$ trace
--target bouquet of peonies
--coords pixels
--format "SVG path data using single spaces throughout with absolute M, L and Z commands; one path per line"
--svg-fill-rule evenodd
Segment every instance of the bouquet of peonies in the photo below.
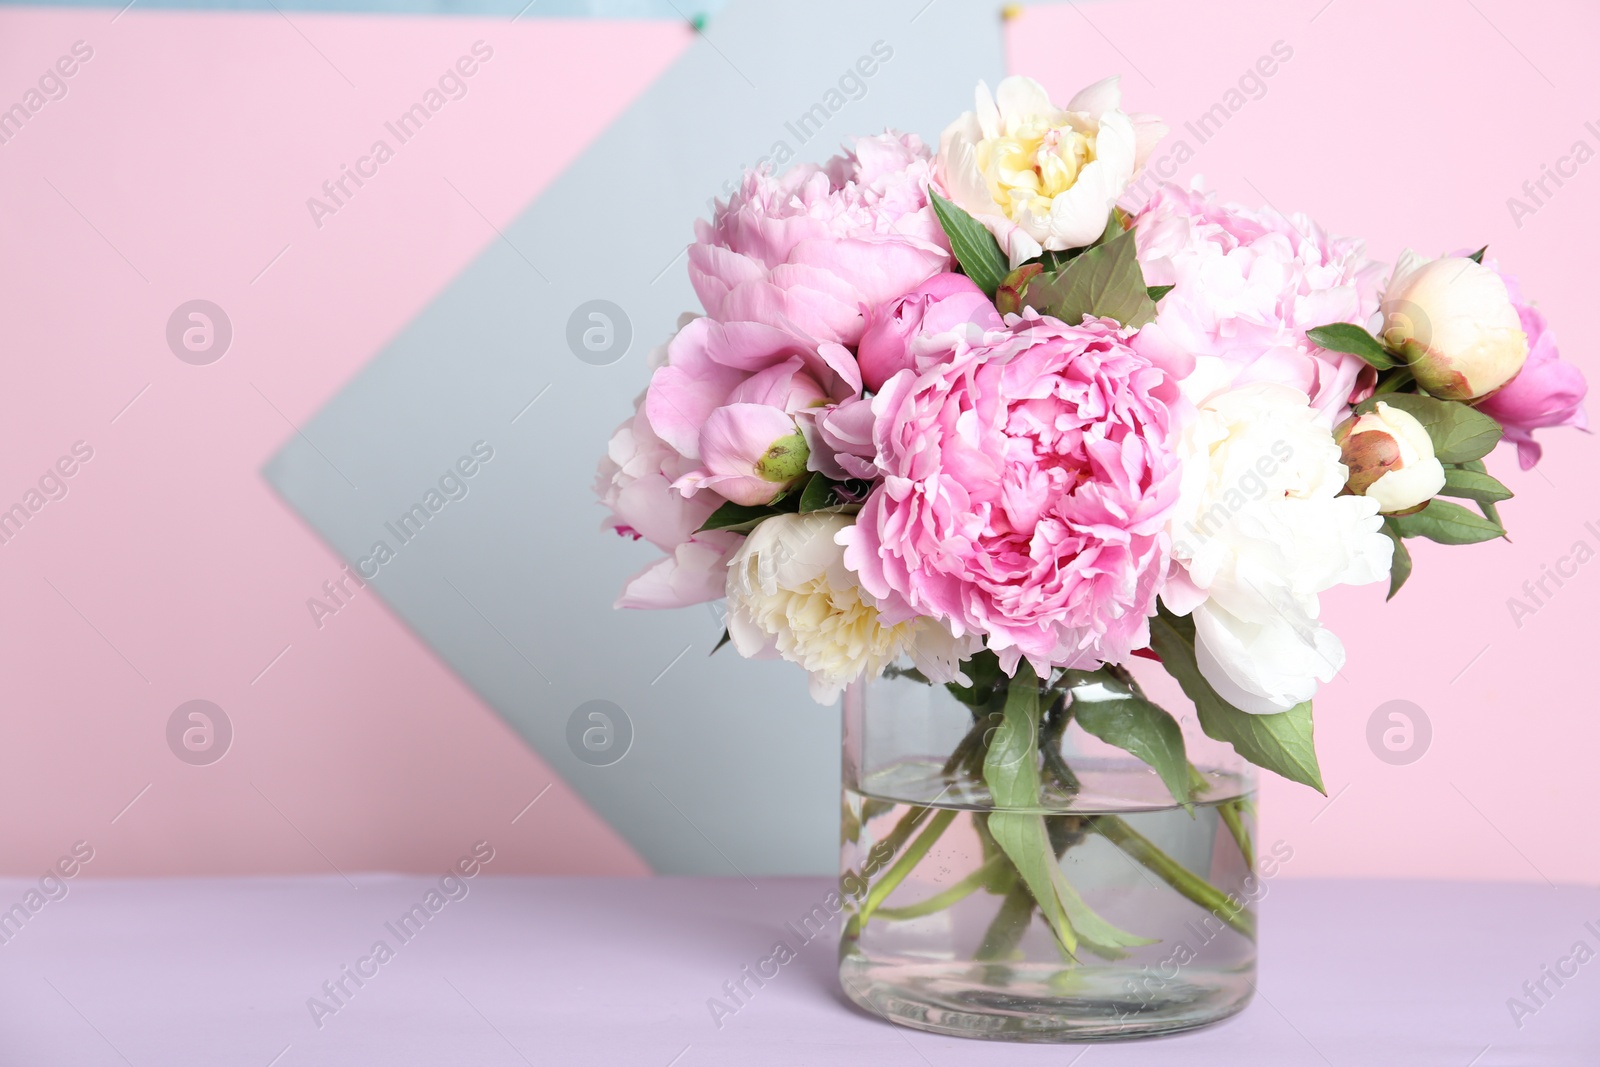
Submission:
M 1584 425 L 1582 374 L 1560 359 L 1542 316 L 1480 251 L 1428 260 L 1407 251 L 1385 284 L 1359 241 L 1329 236 L 1307 218 L 1221 204 L 1198 190 L 1164 185 L 1136 212 L 1118 204 L 1165 128 L 1153 117 L 1123 113 L 1116 78 L 1089 87 L 1058 109 L 1034 80 L 1010 77 L 947 128 L 934 154 L 916 136 L 890 133 L 855 139 L 841 156 L 775 174 L 755 170 L 697 231 L 687 262 L 705 315 L 687 316 L 662 350 L 634 414 L 613 436 L 596 485 L 617 533 L 650 541 L 667 554 L 628 582 L 618 606 L 662 609 L 727 597 L 727 640 L 744 656 L 778 656 L 802 665 L 818 702 L 891 668 L 966 695 L 1000 678 L 1099 680 L 1143 706 L 1112 740 L 1145 759 L 1138 737 L 1167 729 L 1123 669 L 1134 655 L 1160 661 L 1195 703 L 1203 730 L 1258 765 L 1321 788 L 1311 737 L 1311 697 L 1345 662 L 1341 641 L 1319 621 L 1319 594 L 1338 585 L 1389 581 L 1391 597 L 1412 570 L 1408 539 L 1461 545 L 1505 536 L 1496 505 L 1512 496 L 1482 462 L 1502 437 L 1516 442 L 1523 468 L 1540 459 L 1536 428 Z M 1156 766 L 1182 801 L 1187 779 Z

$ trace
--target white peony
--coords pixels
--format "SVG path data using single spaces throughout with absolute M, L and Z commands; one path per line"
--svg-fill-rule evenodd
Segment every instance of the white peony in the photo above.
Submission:
M 922 617 L 888 627 L 881 624 L 877 607 L 843 563 L 843 549 L 833 538 L 854 520 L 836 513 L 772 516 L 755 527 L 730 561 L 727 575 L 728 631 L 733 644 L 744 657 L 781 656 L 809 671 L 811 696 L 820 704 L 832 703 L 846 685 L 864 677 L 874 677 L 895 660 L 908 656 L 930 681 L 941 683 L 958 679 L 960 661 L 979 649 L 975 639 L 958 640 L 936 620 Z
M 1171 526 L 1175 567 L 1161 595 L 1170 611 L 1194 616 L 1198 667 L 1220 696 L 1244 711 L 1260 714 L 1282 711 L 1309 698 L 1344 666 L 1342 642 L 1319 622 L 1319 593 L 1339 584 L 1367 584 L 1387 577 L 1393 545 L 1383 533 L 1375 499 L 1340 494 L 1347 478 L 1339 447 L 1303 392 L 1277 383 L 1257 382 L 1203 398 L 1179 441 L 1184 478 Z
M 984 82 L 976 88 L 976 111 L 966 112 L 942 133 L 937 174 L 951 200 L 988 227 L 1007 253 L 1013 268 L 1047 249 L 1057 251 L 1089 246 L 1103 234 L 1113 207 L 1167 129 L 1156 117 L 1123 113 L 1117 77 L 1111 77 L 1082 90 L 1062 109 L 1056 109 L 1042 85 L 1030 78 L 1015 76 L 1002 80 L 993 96 Z

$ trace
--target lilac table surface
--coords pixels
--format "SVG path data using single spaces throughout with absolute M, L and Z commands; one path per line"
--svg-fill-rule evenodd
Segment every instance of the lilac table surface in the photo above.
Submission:
M 0 925 L 0 1062 L 9 1067 L 306 1067 L 310 1065 L 639 1065 L 645 1067 L 1021 1064 L 1318 1067 L 1600 1065 L 1600 956 L 1600 890 L 1536 885 L 1282 880 L 1263 902 L 1260 993 L 1244 1014 L 1213 1028 L 1168 1038 L 1100 1045 L 1026 1046 L 952 1039 L 901 1029 L 846 1003 L 835 988 L 835 927 L 805 945 L 785 926 L 821 903 L 830 886 L 824 879 L 573 879 L 483 876 L 439 906 L 417 933 L 396 921 L 439 885 L 435 878 L 381 875 L 252 879 L 78 880 L 27 918 Z M 767 956 L 780 937 L 798 954 L 719 1027 L 707 1005 L 742 968 Z M 0 879 L 0 908 L 22 900 L 33 883 Z M 322 986 L 342 980 L 349 994 L 332 1001 Z M 1542 981 L 1549 995 L 1530 1000 L 1523 984 Z M 393 956 L 360 964 L 382 940 Z M 358 987 L 345 968 L 375 972 Z M 1513 1019 L 1513 996 L 1533 1009 Z

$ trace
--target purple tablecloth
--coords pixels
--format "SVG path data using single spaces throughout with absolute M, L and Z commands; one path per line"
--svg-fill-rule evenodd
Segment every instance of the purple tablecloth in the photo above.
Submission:
M 435 878 L 363 875 L 231 880 L 73 881 L 62 899 L 27 898 L 30 882 L 0 880 L 0 909 L 22 901 L 27 916 L 0 920 L 0 1061 L 9 1066 L 307 1067 L 311 1065 L 640 1065 L 644 1067 L 1038 1064 L 1318 1067 L 1600 1065 L 1600 956 L 1600 890 L 1521 885 L 1282 880 L 1264 903 L 1260 996 L 1240 1017 L 1207 1030 L 1171 1038 L 1093 1046 L 1017 1046 L 938 1037 L 891 1026 L 843 1001 L 834 981 L 835 929 L 811 942 L 718 1028 L 707 1003 L 759 958 L 829 890 L 822 879 L 552 879 L 481 876 L 429 899 Z

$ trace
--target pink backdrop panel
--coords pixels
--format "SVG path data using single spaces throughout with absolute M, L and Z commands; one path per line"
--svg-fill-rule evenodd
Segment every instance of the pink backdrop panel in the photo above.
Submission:
M 1172 131 L 1152 162 L 1181 183 L 1199 174 L 1227 200 L 1307 213 L 1334 233 L 1365 235 L 1372 255 L 1390 264 L 1408 243 L 1429 256 L 1482 245 L 1521 281 L 1552 322 L 1564 354 L 1600 382 L 1590 246 L 1600 227 L 1600 161 L 1576 162 L 1600 152 L 1600 75 L 1589 52 L 1600 31 L 1600 9 L 1571 0 L 1400 5 L 1374 0 L 1233 0 L 1225 5 L 1141 2 L 1028 6 L 1008 27 L 1009 67 L 1040 79 L 1059 102 L 1100 77 L 1120 72 L 1127 109 L 1162 114 Z M 1297 853 L 1285 870 L 1297 876 L 1409 876 L 1600 882 L 1600 853 L 1585 802 L 1600 738 L 1594 695 L 1596 627 L 1590 601 L 1600 590 L 1600 475 L 1595 438 L 1570 430 L 1545 431 L 1546 461 L 1526 474 L 1506 446 L 1489 458 L 1491 470 L 1518 494 L 1501 508 L 1513 540 L 1464 548 L 1412 542 L 1416 574 L 1391 604 L 1379 587 L 1343 590 L 1324 598 L 1326 621 L 1346 644 L 1349 663 L 1317 699 L 1318 744 L 1330 796 L 1264 776 L 1263 837 L 1291 842 Z M 1386 763 L 1369 742 L 1369 719 L 1390 700 L 1412 702 L 1431 725 L 1431 741 L 1413 731 L 1409 764 Z M 1559 164 L 1570 175 L 1531 197 L 1523 186 Z M 1546 582 L 1536 604 L 1524 588 L 1559 566 L 1568 576 Z M 1512 612 L 1512 597 L 1535 610 Z
M 9 106 L 78 45 L 65 86 L 0 147 L 0 290 L 6 294 L 0 508 L 18 502 L 75 443 L 93 454 L 0 550 L 0 676 L 6 680 L 6 744 L 0 747 L 0 807 L 5 827 L 0 873 L 35 874 L 81 839 L 95 847 L 90 875 L 442 868 L 482 838 L 496 846 L 498 871 L 645 874 L 641 860 L 366 590 L 318 630 L 305 606 L 342 564 L 260 479 L 261 465 L 519 212 L 691 39 L 686 28 L 669 24 L 202 13 L 0 8 L 0 92 Z M 318 227 L 305 204 L 464 56 L 475 57 L 464 95 L 451 100 Z M 213 766 L 189 766 L 169 751 L 162 729 L 178 704 L 199 698 L 221 706 L 241 742 Z M 202 367 L 180 361 L 163 341 L 169 314 L 195 297 L 215 301 L 231 319 L 235 339 L 222 360 Z

